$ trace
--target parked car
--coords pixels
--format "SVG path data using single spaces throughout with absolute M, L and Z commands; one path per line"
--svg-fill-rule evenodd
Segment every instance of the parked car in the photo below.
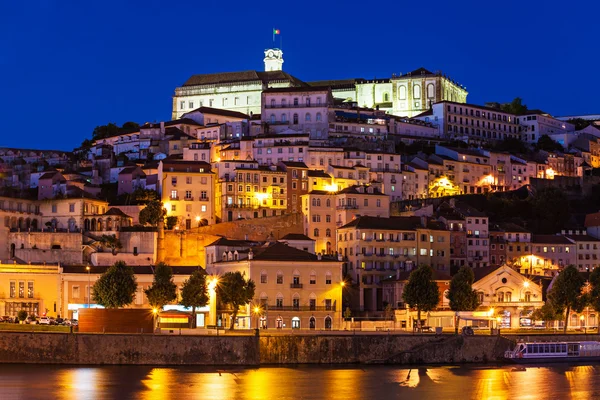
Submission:
M 43 317 L 40 317 L 38 323 L 41 325 L 51 325 L 51 321 L 49 317 L 45 316 L 41 316 Z
M 31 318 L 33 317 L 27 317 L 27 319 L 25 321 L 26 324 L 31 324 L 33 325 L 38 323 L 37 319 L 35 317 Z
M 78 325 L 78 321 L 75 319 L 64 319 L 62 325 L 70 326 L 74 326 Z
M 8 323 L 12 323 L 13 322 L 13 318 L 10 316 L 4 316 L 0 317 L 0 322 Z
M 64 321 L 64 319 L 59 317 L 55 320 L 55 323 L 58 325 L 62 325 Z
M 471 326 L 464 326 L 462 329 L 462 334 L 466 336 L 470 336 L 474 335 L 474 332 Z

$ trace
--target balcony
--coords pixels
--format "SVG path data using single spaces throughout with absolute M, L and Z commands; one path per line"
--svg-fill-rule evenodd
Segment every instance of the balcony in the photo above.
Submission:
M 343 204 L 345 205 L 340 205 L 336 207 L 337 210 L 352 209 L 358 209 L 358 206 L 354 204 Z
M 295 289 L 301 289 L 303 288 L 303 284 L 299 283 L 291 283 L 290 286 L 290 288 Z
M 179 196 L 170 196 L 169 198 L 170 200 L 174 200 L 178 201 L 179 200 Z
M 192 196 L 188 197 L 184 197 L 184 200 L 187 201 L 194 201 L 194 197 Z
M 286 306 L 268 305 L 264 307 L 268 311 L 336 311 L 336 305 L 326 306 Z

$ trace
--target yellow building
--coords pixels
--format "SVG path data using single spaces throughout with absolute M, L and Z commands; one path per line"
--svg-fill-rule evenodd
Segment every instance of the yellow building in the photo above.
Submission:
M 55 317 L 61 315 L 60 310 L 60 267 L 56 265 L 34 265 L 0 264 L 0 316 L 16 316 L 20 310 L 25 310 L 29 315 L 34 314 L 38 316 L 46 315 Z
M 290 329 L 309 330 L 338 329 L 341 325 L 342 311 L 342 290 L 344 286 L 342 278 L 342 263 L 339 259 L 320 256 L 292 247 L 280 242 L 276 242 L 240 251 L 230 251 L 222 253 L 222 259 L 213 264 L 211 273 L 221 275 L 226 273 L 239 271 L 256 283 L 255 298 L 244 310 L 239 312 L 236 323 L 239 328 L 247 328 Z M 228 317 L 223 316 L 224 325 L 229 325 Z
M 199 161 L 164 160 L 159 163 L 158 176 L 159 191 L 163 203 L 167 211 L 167 216 L 175 216 L 178 220 L 177 226 L 181 229 L 190 229 L 209 224 L 215 224 L 214 191 L 214 184 L 215 176 L 211 170 L 211 165 L 205 162 Z

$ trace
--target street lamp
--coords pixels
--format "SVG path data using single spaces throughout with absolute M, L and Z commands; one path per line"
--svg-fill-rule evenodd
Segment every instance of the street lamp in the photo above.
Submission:
M 344 313 L 343 306 L 343 290 L 346 285 L 346 283 L 343 279 L 340 283 L 341 290 L 340 303 L 340 308 L 338 312 L 340 317 L 339 318 L 339 325 L 338 329 L 340 330 L 342 329 L 342 325 L 343 311 Z
M 156 317 L 158 313 L 158 309 L 157 308 L 153 308 L 152 310 L 153 316 L 153 335 L 156 331 Z
M 259 306 L 255 306 L 253 309 L 253 311 L 256 316 L 256 328 L 258 331 L 259 327 L 259 317 L 261 313 L 261 308 Z
M 585 318 L 584 315 L 581 315 L 580 317 L 581 325 L 583 325 L 584 329 L 584 334 L 587 334 L 587 328 L 585 324 L 584 323 Z
M 87 296 L 87 307 L 89 310 L 90 306 L 90 301 L 91 287 L 90 289 L 91 281 L 91 269 L 89 265 L 85 267 L 88 273 L 88 277 Z

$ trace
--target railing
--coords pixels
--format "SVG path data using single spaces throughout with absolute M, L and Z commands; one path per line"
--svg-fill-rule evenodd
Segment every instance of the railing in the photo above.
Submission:
M 273 305 L 271 306 L 266 306 L 265 309 L 272 311 L 336 311 L 336 305 L 326 306 L 281 306 Z
M 179 200 L 179 196 L 170 196 L 169 199 L 172 200 Z
M 354 204 L 348 205 L 350 204 L 346 204 L 344 205 L 340 205 L 336 207 L 337 210 L 344 209 L 358 209 L 358 206 Z
M 290 286 L 290 288 L 302 289 L 303 288 L 303 284 L 299 283 L 291 283 Z
M 192 196 L 190 197 L 184 197 L 184 200 L 187 201 L 193 201 L 194 199 L 194 197 Z

